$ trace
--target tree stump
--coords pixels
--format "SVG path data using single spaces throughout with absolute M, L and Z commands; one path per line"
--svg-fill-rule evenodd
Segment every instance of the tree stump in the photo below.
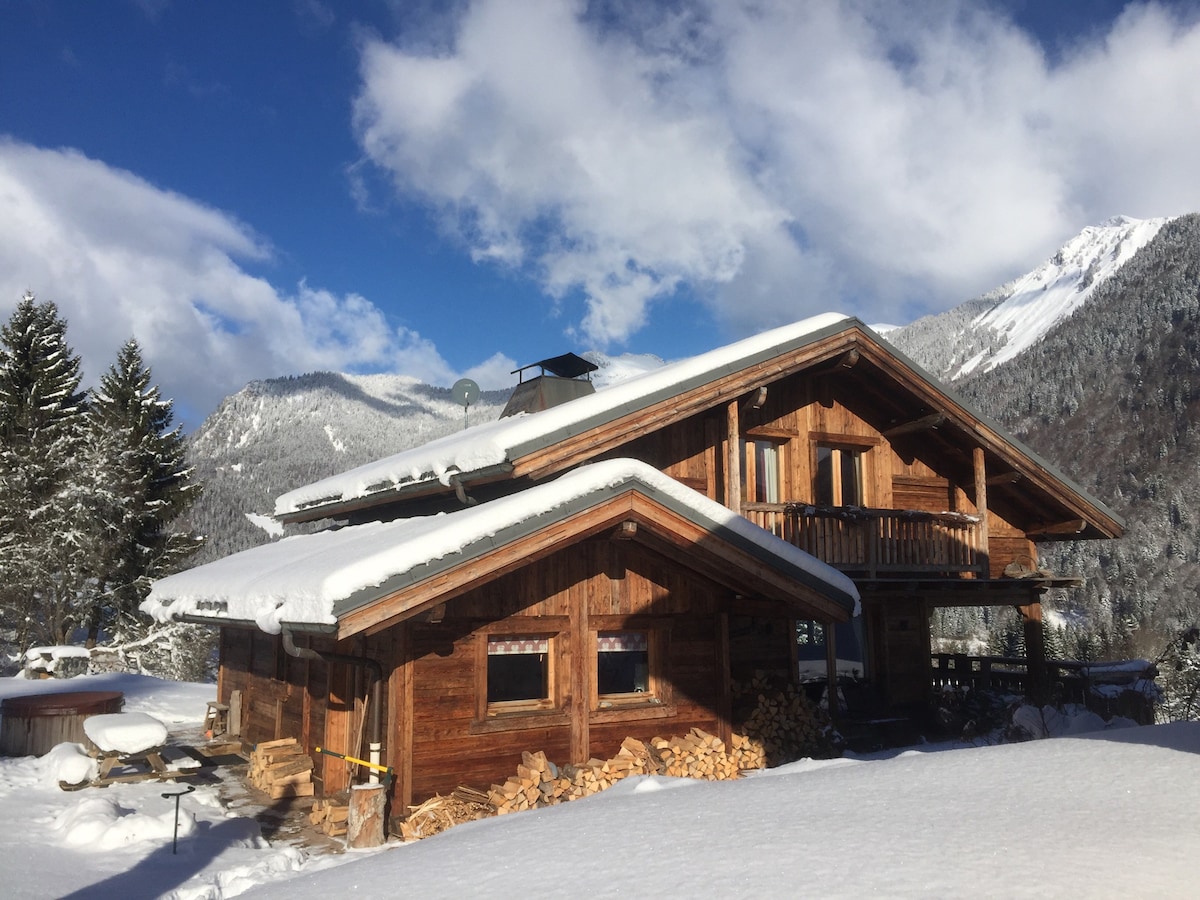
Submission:
M 356 849 L 379 847 L 385 843 L 385 816 L 386 794 L 384 784 L 363 784 L 353 786 L 350 792 L 350 803 L 347 834 L 347 846 Z

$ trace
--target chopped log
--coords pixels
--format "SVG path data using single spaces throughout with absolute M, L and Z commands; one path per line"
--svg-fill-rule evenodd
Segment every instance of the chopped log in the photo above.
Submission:
M 356 849 L 362 849 L 382 846 L 385 840 L 385 820 L 386 790 L 384 784 L 357 784 L 351 787 L 347 835 L 347 846 Z

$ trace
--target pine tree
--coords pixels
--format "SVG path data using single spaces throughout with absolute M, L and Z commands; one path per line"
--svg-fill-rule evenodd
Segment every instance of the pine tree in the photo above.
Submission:
M 95 499 L 104 526 L 99 576 L 103 590 L 88 616 L 88 643 L 93 646 L 102 627 L 140 628 L 137 606 L 147 594 L 152 581 L 174 570 L 199 544 L 191 534 L 173 529 L 172 523 L 191 506 L 200 493 L 185 457 L 185 443 L 179 427 L 172 429 L 173 403 L 161 398 L 135 339 L 125 344 L 93 395 L 90 420 Z
M 78 623 L 81 598 L 87 593 L 93 549 L 89 504 L 82 463 L 85 438 L 86 404 L 80 388 L 80 361 L 65 341 L 66 325 L 53 303 L 37 303 L 31 294 L 26 294 L 0 333 L 0 608 L 5 626 L 13 629 L 19 644 L 25 648 L 31 640 L 63 644 Z

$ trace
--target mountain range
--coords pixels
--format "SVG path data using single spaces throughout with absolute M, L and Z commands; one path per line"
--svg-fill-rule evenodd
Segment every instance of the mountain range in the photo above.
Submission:
M 1143 220 L 1120 217 L 1086 228 L 1031 272 L 946 312 L 886 331 L 886 339 L 1127 518 L 1127 535 L 1119 541 L 1053 545 L 1041 547 L 1043 565 L 1057 572 L 1081 574 L 1085 588 L 1051 597 L 1052 651 L 1079 657 L 1154 655 L 1167 639 L 1200 616 L 1200 467 L 1196 465 L 1200 400 L 1200 215 Z M 223 403 L 190 438 L 191 459 L 205 490 L 188 523 L 207 538 L 198 563 L 271 539 L 279 527 L 265 514 L 284 491 L 441 436 L 470 423 L 497 417 L 509 392 L 486 392 L 467 410 L 453 402 L 449 388 L 429 386 L 403 376 L 315 374 L 252 383 Z M 943 616 L 943 633 L 969 643 L 1003 631 L 990 612 L 955 611 Z M 659 364 L 657 357 L 591 354 L 597 388 Z

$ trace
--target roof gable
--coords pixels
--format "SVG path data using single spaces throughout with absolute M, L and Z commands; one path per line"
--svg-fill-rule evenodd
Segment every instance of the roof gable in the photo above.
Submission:
M 748 582 L 768 596 L 800 602 L 825 617 L 841 620 L 856 612 L 858 592 L 846 576 L 645 464 L 631 460 L 614 460 L 581 468 L 515 495 L 445 515 L 362 525 L 287 538 L 158 581 L 141 609 L 159 620 L 183 617 L 219 622 L 251 622 L 271 633 L 286 625 L 323 626 L 343 637 L 388 624 L 453 595 L 456 589 L 505 572 L 561 547 L 564 540 L 582 538 L 626 520 L 644 523 L 661 538 L 686 552 L 701 546 L 711 576 Z
M 454 485 L 523 477 L 541 479 L 619 449 L 643 433 L 648 420 L 658 429 L 719 405 L 750 390 L 800 371 L 852 369 L 862 360 L 871 374 L 860 383 L 880 397 L 886 394 L 897 409 L 924 410 L 939 428 L 939 440 L 968 456 L 978 446 L 988 454 L 988 473 L 998 476 L 998 490 L 1029 499 L 1029 516 L 1044 517 L 1045 538 L 1061 536 L 1055 529 L 1066 529 L 1068 536 L 1115 537 L 1124 529 L 1118 516 L 944 386 L 856 319 L 825 313 L 632 378 L 597 393 L 539 413 L 490 422 L 292 491 L 277 499 L 276 516 L 285 521 L 312 520 L 453 489 Z
M 401 497 L 448 489 L 453 476 L 470 482 L 512 475 L 514 461 L 548 450 L 573 437 L 588 435 L 654 405 L 669 403 L 720 378 L 727 377 L 837 333 L 855 320 L 839 314 L 823 314 L 731 344 L 645 373 L 563 405 L 532 414 L 478 424 L 463 431 L 288 492 L 277 499 L 275 515 L 285 521 L 306 521 L 340 514 L 342 510 L 391 501 Z

